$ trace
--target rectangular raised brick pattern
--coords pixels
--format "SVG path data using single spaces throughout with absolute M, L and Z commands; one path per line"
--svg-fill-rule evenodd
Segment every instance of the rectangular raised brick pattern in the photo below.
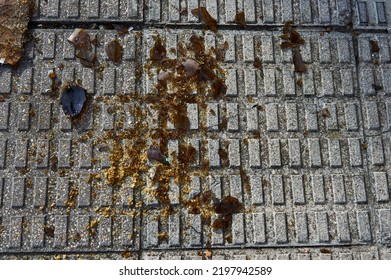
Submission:
M 275 231 L 276 239 L 276 243 L 279 244 L 287 243 L 288 241 L 287 228 L 286 217 L 286 213 L 282 212 L 276 212 L 274 215 Z
M 33 203 L 34 207 L 39 207 L 46 206 L 47 198 L 48 178 L 46 177 L 36 177 L 35 180 L 34 184 L 33 199 Z
M 244 218 L 243 213 L 239 213 L 237 214 L 233 214 L 232 217 L 232 235 L 233 243 L 236 244 L 243 244 L 245 243 L 244 226 Z
M 285 195 L 283 177 L 280 175 L 271 175 L 270 178 L 272 189 L 272 196 L 273 204 L 276 205 L 280 205 L 285 203 Z
M 25 178 L 17 177 L 16 176 L 13 180 L 12 197 L 12 207 L 22 207 L 24 206 L 25 194 Z
M 0 169 L 4 169 L 6 166 L 6 160 L 7 144 L 7 139 L 0 139 Z
M 44 230 L 45 220 L 45 216 L 33 216 L 31 220 L 31 246 L 34 248 L 40 248 L 44 247 Z
M 259 244 L 263 244 L 267 242 L 266 235 L 265 221 L 265 217 L 264 213 L 254 213 L 253 216 L 253 221 L 254 239 L 254 243 Z

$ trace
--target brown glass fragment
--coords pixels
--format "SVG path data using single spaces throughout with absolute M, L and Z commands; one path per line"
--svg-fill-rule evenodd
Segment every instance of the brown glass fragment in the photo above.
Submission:
M 257 55 L 254 60 L 253 66 L 258 69 L 262 70 L 262 63 L 259 57 Z
M 301 37 L 300 33 L 293 29 L 292 27 L 293 21 L 287 21 L 284 26 L 283 30 L 283 34 L 279 37 L 284 40 L 280 45 L 281 49 L 283 49 L 299 47 L 299 45 L 303 45 L 305 44 L 305 40 Z
M 295 45 L 290 42 L 282 42 L 280 45 L 281 49 L 293 48 L 294 46 Z
M 172 106 L 174 107 L 173 114 L 173 122 L 175 127 L 180 130 L 184 130 L 186 131 L 190 129 L 190 121 L 187 115 L 187 109 L 185 105 L 186 104 L 181 104 L 177 106 Z
M 372 52 L 379 52 L 380 50 L 380 49 L 377 42 L 373 40 L 370 40 L 371 48 Z
M 186 61 L 182 63 L 183 66 L 187 77 L 191 77 L 195 75 L 200 68 L 200 64 L 196 61 L 192 59 L 187 59 Z
M 229 165 L 228 152 L 225 150 L 227 149 L 219 148 L 218 153 L 220 157 L 222 164 L 223 167 L 228 167 Z
M 290 39 L 291 43 L 295 44 L 296 45 L 304 45 L 305 41 L 297 31 L 292 29 L 290 33 Z
M 250 187 L 249 177 L 248 177 L 246 172 L 243 168 L 242 166 L 240 169 L 240 174 L 242 182 L 243 182 L 244 188 L 247 192 L 250 192 L 251 186 Z
M 108 54 L 109 59 L 115 63 L 119 63 L 121 61 L 122 57 L 123 51 L 122 47 L 117 40 L 113 40 L 105 45 L 105 49 L 107 56 Z
M 214 99 L 222 98 L 226 93 L 227 89 L 227 87 L 222 79 L 216 77 L 212 83 L 210 92 L 212 95 Z
M 232 220 L 232 215 L 228 214 L 229 215 L 222 215 L 218 217 L 218 218 L 214 220 L 212 224 L 212 228 L 224 230 L 229 228 L 231 226 Z
M 241 12 L 238 12 L 235 16 L 235 22 L 239 24 L 243 27 L 245 28 L 246 27 L 245 14 L 242 10 Z
M 129 31 L 128 26 L 127 26 L 123 24 L 115 24 L 113 23 L 112 25 L 117 32 L 120 36 L 123 36 L 129 33 Z
M 149 160 L 154 160 L 163 163 L 167 163 L 167 159 L 166 158 L 161 152 L 159 148 L 155 146 L 150 146 L 147 152 L 147 156 Z
M 295 23 L 291 20 L 289 20 L 285 22 L 284 25 L 283 29 L 283 33 L 290 33 L 290 31 L 292 27 L 292 25 Z
M 95 65 L 96 60 L 96 56 L 93 51 L 92 43 L 89 34 L 83 29 L 75 29 L 75 30 L 68 39 L 68 41 L 72 43 L 75 46 L 76 50 L 76 57 L 78 57 L 79 58 L 82 65 L 88 67 L 93 68 Z
M 208 81 L 213 81 L 216 77 L 215 73 L 214 72 L 208 65 L 204 64 L 200 66 L 200 76 L 201 80 Z
M 199 8 L 194 9 L 191 11 L 194 16 L 199 18 L 211 31 L 216 32 L 217 32 L 217 21 L 212 17 L 210 15 L 204 6 Z
M 217 201 L 215 197 L 215 196 L 212 191 L 208 190 L 203 193 L 201 197 L 201 201 L 203 205 L 207 205 L 211 203 L 212 202 L 216 201 L 217 204 Z
M 243 204 L 236 198 L 232 196 L 229 195 L 224 197 L 221 201 L 217 202 L 214 203 L 214 209 L 217 214 L 228 214 L 239 213 L 241 212 L 243 208 Z
M 168 72 L 161 70 L 158 75 L 158 77 L 157 77 L 159 81 L 165 81 L 169 79 L 170 78 L 170 74 Z
M 324 108 L 322 111 L 322 114 L 323 118 L 327 118 L 330 117 L 331 113 L 330 115 L 330 112 L 328 108 Z
M 323 254 L 330 254 L 331 252 L 331 250 L 330 249 L 322 248 L 321 247 L 320 252 Z
M 155 39 L 155 43 L 154 46 L 150 51 L 150 59 L 153 60 L 161 60 L 165 58 L 166 56 L 166 50 L 164 46 L 163 47 L 161 39 L 162 38 L 158 37 Z
M 224 197 L 222 198 L 224 199 L 220 200 L 214 199 L 213 204 L 213 208 L 216 214 L 220 214 L 219 215 L 214 221 L 211 226 L 216 229 L 220 229 L 223 230 L 227 229 L 231 226 L 232 222 L 232 214 L 236 213 L 240 213 L 243 209 L 244 208 L 242 203 L 240 203 L 238 199 L 229 195 Z
M 46 236 L 53 238 L 54 238 L 54 233 L 55 229 L 54 226 L 45 226 L 44 228 L 44 232 Z
M 196 160 L 196 150 L 192 145 L 188 144 L 186 145 L 184 144 L 179 146 L 179 157 L 178 155 L 179 161 L 183 164 L 191 164 L 195 162 Z
M 303 61 L 302 56 L 299 49 L 298 48 L 294 48 L 292 49 L 293 55 L 293 61 L 296 73 L 297 72 L 303 72 L 307 71 L 307 68 Z
M 197 59 L 198 58 L 205 52 L 205 48 L 204 39 L 201 37 L 197 35 L 192 35 L 190 38 L 189 50 L 190 48 L 194 53 Z

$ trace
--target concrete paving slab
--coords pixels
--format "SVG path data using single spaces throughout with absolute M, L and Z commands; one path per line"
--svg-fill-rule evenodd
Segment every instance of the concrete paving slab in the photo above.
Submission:
M 390 259 L 389 247 L 391 241 L 390 160 L 391 88 L 389 19 L 387 1 L 352 1 L 325 1 L 187 1 L 185 6 L 179 1 L 115 1 L 109 5 L 99 1 L 49 1 L 39 1 L 24 60 L 16 69 L 0 65 L 0 244 L 1 258 L 87 258 L 198 259 L 207 258 L 205 251 L 212 250 L 212 259 Z M 185 134 L 176 134 L 175 119 L 165 118 L 156 107 L 156 95 L 159 91 L 159 64 L 150 61 L 151 50 L 159 36 L 171 62 L 189 56 L 195 59 L 188 42 L 193 34 L 203 38 L 206 50 L 222 70 L 216 72 L 227 85 L 226 94 L 219 98 L 185 102 L 185 113 L 189 128 Z M 161 190 L 153 175 L 159 171 L 156 164 L 131 152 L 133 147 L 145 142 L 139 139 L 144 137 L 148 145 L 160 145 L 167 153 L 168 162 L 177 164 L 184 144 L 190 143 L 196 152 L 195 161 L 186 169 L 187 183 L 175 180 L 176 176 L 164 177 L 169 205 L 155 195 Z M 232 214 L 232 226 L 224 230 L 213 229 L 203 215 L 191 211 L 187 202 L 210 189 L 218 199 L 231 195 L 244 205 L 244 211 Z M 74 47 L 67 39 L 73 31 L 70 26 L 88 23 L 103 24 L 107 22 L 137 24 L 137 29 L 121 37 L 115 30 L 87 29 L 91 38 L 97 41 L 93 49 L 99 66 L 94 69 L 81 66 Z M 65 116 L 59 104 L 57 80 L 62 85 L 68 81 L 78 82 L 87 90 L 88 104 L 80 119 L 73 121 Z M 307 72 L 295 73 L 291 49 L 280 49 L 282 27 L 285 21 L 293 18 L 305 43 L 300 48 Z M 201 25 L 190 10 L 204 5 L 222 28 L 216 33 L 201 30 Z M 105 45 L 115 39 L 123 47 L 121 63 L 114 64 L 105 52 Z M 115 187 L 105 179 L 109 172 L 127 165 L 129 173 Z M 234 20 L 239 11 L 245 12 L 248 29 L 241 29 Z M 150 137 L 162 123 L 171 137 Z M 194 96 L 201 96 L 206 89 L 201 84 L 192 88 Z M 120 164 L 116 161 L 115 152 L 124 151 L 131 156 L 120 157 Z M 178 85 L 167 85 L 167 94 L 175 94 Z M 50 23 L 65 24 L 64 28 L 50 29 Z M 374 19 L 369 8 L 374 5 L 379 9 Z M 327 26 L 337 27 L 338 31 L 324 32 Z M 152 28 L 167 23 L 171 28 Z M 348 27 L 352 16 L 354 32 Z M 211 221 L 218 219 L 218 214 L 212 213 Z M 146 164 L 133 162 L 132 157 Z

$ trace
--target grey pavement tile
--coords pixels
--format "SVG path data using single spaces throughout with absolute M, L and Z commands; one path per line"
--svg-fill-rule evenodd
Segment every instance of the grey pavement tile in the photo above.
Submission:
M 354 27 L 362 29 L 386 29 L 390 30 L 391 24 L 391 4 L 387 1 L 365 0 L 353 0 L 354 18 Z
M 391 144 L 389 131 L 391 124 L 390 39 L 387 33 L 362 33 L 356 36 L 346 32 L 322 32 L 305 29 L 312 26 L 340 26 L 342 31 L 353 18 L 353 27 L 359 30 L 384 30 L 390 27 L 390 8 L 387 1 L 292 0 L 234 1 L 125 0 L 117 1 L 76 0 L 41 0 L 33 18 L 33 25 L 57 23 L 137 23 L 141 29 L 121 37 L 113 30 L 89 29 L 89 35 L 100 43 L 93 47 L 102 68 L 100 72 L 80 65 L 73 46 L 67 40 L 73 29 L 33 29 L 34 42 L 27 45 L 25 60 L 17 70 L 0 65 L 0 94 L 5 94 L 6 100 L 0 104 L 0 251 L 9 253 L 26 252 L 41 254 L 59 252 L 66 254 L 92 252 L 104 255 L 106 251 L 119 252 L 141 250 L 140 259 L 202 259 L 206 247 L 210 246 L 215 259 L 388 259 L 391 254 L 385 246 L 390 243 L 390 181 Z M 150 161 L 142 190 L 134 188 L 135 180 L 131 179 L 114 189 L 102 179 L 101 170 L 112 167 L 111 149 L 117 144 L 115 140 L 97 141 L 105 133 L 124 131 L 134 128 L 137 121 L 136 108 L 149 108 L 146 125 L 156 128 L 158 115 L 149 104 L 126 103 L 121 110 L 112 100 L 120 94 L 127 96 L 137 92 L 146 97 L 156 89 L 157 75 L 149 75 L 141 68 L 148 63 L 149 51 L 157 34 L 161 37 L 171 59 L 180 58 L 182 49 L 192 34 L 203 35 L 207 49 L 229 43 L 221 66 L 225 70 L 226 94 L 223 99 L 205 104 L 187 103 L 186 108 L 190 130 L 184 139 L 170 139 L 166 144 L 168 162 L 176 162 L 182 143 L 190 143 L 197 150 L 189 185 L 169 179 L 170 215 L 162 215 L 167 208 L 149 194 L 159 190 L 160 185 L 152 181 L 153 165 Z M 244 204 L 245 212 L 233 214 L 230 228 L 223 230 L 211 229 L 200 214 L 189 211 L 182 203 L 208 189 L 219 199 L 230 194 Z M 57 99 L 49 96 L 51 86 L 50 71 L 62 82 L 67 80 L 80 81 L 93 102 L 81 123 L 72 122 L 63 115 Z M 281 26 L 290 19 L 303 28 L 300 33 L 307 43 L 300 50 L 309 71 L 300 74 L 293 71 L 291 50 L 280 50 L 280 31 L 267 31 L 269 26 Z M 199 31 L 200 22 L 190 11 L 203 5 L 224 29 L 217 34 Z M 122 64 L 112 64 L 104 51 L 104 45 L 115 38 L 124 47 Z M 234 17 L 243 10 L 247 26 L 267 26 L 261 30 L 238 30 Z M 183 26 L 170 29 L 152 29 L 149 25 L 166 23 Z M 171 119 L 167 119 L 169 131 L 176 129 Z M 262 64 L 261 70 L 255 63 L 258 57 Z M 196 172 L 207 168 L 207 176 Z M 119 144 L 126 148 L 130 143 L 124 141 Z

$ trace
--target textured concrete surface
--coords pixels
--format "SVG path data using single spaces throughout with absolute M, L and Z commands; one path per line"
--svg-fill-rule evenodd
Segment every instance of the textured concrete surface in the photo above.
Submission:
M 0 103 L 0 258 L 85 258 L 200 259 L 211 254 L 213 259 L 391 259 L 391 97 L 391 5 L 389 1 L 357 0 L 186 0 L 120 0 L 116 1 L 82 0 L 38 0 L 31 26 L 31 41 L 27 44 L 25 57 L 17 68 L 0 66 L 0 92 L 4 97 Z M 119 94 L 127 95 L 136 92 L 147 96 L 155 87 L 158 79 L 143 72 L 155 34 L 163 38 L 170 57 L 176 58 L 181 42 L 187 42 L 192 34 L 204 35 L 206 50 L 229 42 L 222 67 L 226 72 L 225 81 L 228 88 L 226 98 L 201 106 L 195 102 L 186 105 L 191 127 L 186 140 L 197 148 L 198 161 L 193 165 L 196 171 L 205 159 L 210 163 L 208 175 L 191 174 L 190 194 L 209 189 L 219 196 L 230 194 L 245 204 L 245 212 L 233 215 L 232 227 L 224 232 L 207 228 L 198 214 L 190 214 L 181 202 L 187 194 L 175 183 L 171 184 L 170 199 L 175 214 L 162 216 L 163 206 L 156 201 L 147 199 L 142 189 L 132 189 L 129 181 L 116 188 L 106 185 L 98 175 L 110 165 L 109 154 L 95 141 L 109 130 L 126 130 L 135 126 L 134 106 L 146 108 L 148 104 L 125 103 L 123 111 L 115 111 L 110 100 Z M 81 122 L 74 124 L 63 113 L 58 99 L 48 95 L 52 82 L 48 75 L 53 70 L 61 82 L 81 80 L 93 103 Z M 76 26 L 87 26 L 89 34 L 100 43 L 95 48 L 98 61 L 105 64 L 103 72 L 83 67 L 75 56 L 75 48 L 66 40 Z M 280 50 L 283 23 L 292 18 L 306 43 L 300 50 L 309 71 L 295 74 L 290 50 Z M 219 33 L 207 32 L 189 10 L 203 5 L 219 23 Z M 118 39 L 124 50 L 123 62 L 113 65 L 104 51 L 105 43 Z M 105 30 L 99 25 L 107 22 L 128 24 L 135 29 L 122 38 L 113 30 Z M 245 12 L 247 29 L 235 24 L 235 14 Z M 225 165 L 218 150 L 227 147 L 229 165 Z M 178 151 L 178 140 L 168 142 L 168 151 Z M 262 63 L 262 69 L 254 65 L 258 57 Z M 374 51 L 372 42 L 376 42 L 380 50 Z M 248 182 L 243 181 L 242 171 L 247 175 Z M 155 125 L 151 111 L 150 126 Z M 200 132 L 204 125 L 208 131 Z

